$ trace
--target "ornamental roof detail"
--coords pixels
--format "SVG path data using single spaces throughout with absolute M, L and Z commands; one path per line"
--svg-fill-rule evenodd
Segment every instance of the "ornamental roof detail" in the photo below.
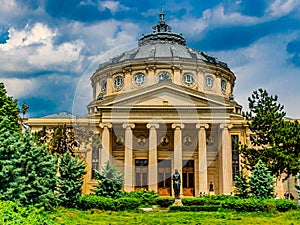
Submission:
M 186 41 L 182 34 L 178 34 L 171 32 L 171 28 L 164 20 L 164 13 L 160 13 L 160 20 L 157 25 L 153 26 L 153 32 L 146 35 L 142 35 L 138 42 L 138 47 L 134 49 L 124 52 L 120 55 L 110 59 L 106 62 L 99 65 L 99 69 L 116 64 L 127 62 L 141 61 L 150 60 L 158 60 L 162 61 L 167 60 L 182 60 L 198 62 L 198 61 L 216 65 L 224 68 L 229 70 L 228 65 L 225 63 L 220 61 L 216 58 L 208 55 L 202 51 L 199 51 L 186 46 Z

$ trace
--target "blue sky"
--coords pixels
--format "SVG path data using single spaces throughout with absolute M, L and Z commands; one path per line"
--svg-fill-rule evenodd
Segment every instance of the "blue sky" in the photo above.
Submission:
M 89 78 L 100 62 L 104 62 L 110 57 L 123 51 L 137 46 L 137 41 L 143 33 L 147 34 L 152 31 L 152 26 L 158 22 L 158 16 L 162 2 L 165 14 L 165 19 L 175 33 L 182 33 L 186 37 L 188 46 L 201 50 L 227 63 L 237 77 L 235 89 L 235 99 L 247 109 L 247 99 L 253 91 L 259 88 L 265 89 L 271 94 L 277 94 L 289 117 L 300 118 L 300 0 L 227 0 L 223 1 L 215 0 L 175 0 L 153 1 L 146 0 L 134 1 L 66 0 L 0 0 L 0 81 L 5 83 L 8 93 L 20 101 L 30 106 L 28 117 L 38 117 L 57 112 L 66 111 L 79 115 L 86 114 L 86 106 L 91 99 L 91 91 Z

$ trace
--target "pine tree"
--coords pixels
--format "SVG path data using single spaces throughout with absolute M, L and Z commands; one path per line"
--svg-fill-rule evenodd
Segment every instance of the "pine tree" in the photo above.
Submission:
M 19 202 L 24 205 L 33 205 L 38 204 L 42 205 L 47 208 L 51 207 L 55 205 L 57 200 L 54 193 L 56 186 L 57 181 L 56 172 L 56 158 L 54 157 L 47 151 L 45 146 L 41 146 L 37 147 L 33 141 L 28 130 L 27 129 L 22 138 L 22 144 L 19 149 L 20 156 L 18 160 L 17 167 L 21 169 L 18 175 L 23 182 L 17 182 L 18 187 L 19 185 L 20 193 Z
M 19 193 L 17 189 L 12 188 L 12 184 L 18 179 L 18 170 L 16 166 L 18 154 L 18 145 L 20 137 L 20 133 L 13 131 L 10 127 L 10 122 L 8 117 L 4 117 L 2 121 L 0 121 L 0 198 L 13 201 L 17 197 Z
M 257 164 L 254 168 L 250 177 L 249 175 L 249 181 L 250 191 L 251 197 L 265 199 L 274 197 L 274 183 L 273 179 L 275 178 L 271 175 L 271 173 L 260 159 Z
M 108 161 L 102 169 L 102 171 L 100 174 L 98 171 L 94 170 L 96 177 L 97 180 L 99 180 L 99 183 L 95 186 L 96 188 L 97 189 L 93 190 L 96 195 L 101 196 L 115 198 L 117 198 L 121 196 L 121 189 L 124 183 L 123 174 L 119 172 L 117 172 L 115 165 L 110 166 L 109 161 Z
M 5 118 L 3 117 L 7 117 L 10 124 L 10 129 L 17 131 L 21 130 L 20 129 L 19 120 L 18 114 L 19 116 L 20 110 L 18 107 L 18 102 L 11 97 L 7 96 L 7 92 L 3 83 L 1 81 L 0 83 L 0 122 Z
M 77 157 L 79 156 L 72 157 L 70 153 L 66 152 L 65 154 L 59 157 L 59 163 L 58 192 L 58 196 L 60 205 L 71 208 L 77 206 L 79 199 L 82 194 L 81 188 L 83 183 L 83 177 L 86 173 L 85 168 L 86 168 L 84 162 Z
M 236 196 L 240 197 L 241 198 L 247 198 L 249 195 L 249 184 L 248 184 L 246 176 L 244 176 L 242 171 L 240 171 L 238 175 L 235 176 L 236 181 L 235 182 L 235 190 Z
M 286 114 L 284 111 L 284 107 L 277 102 L 278 98 L 277 96 L 270 96 L 265 90 L 259 89 L 258 91 L 254 91 L 251 97 L 248 98 L 249 104 L 249 111 L 243 114 L 248 121 L 249 128 L 256 136 L 250 136 L 251 144 L 258 147 L 250 148 L 245 145 L 240 147 L 240 152 L 244 161 L 243 161 L 248 167 L 248 169 L 252 169 L 257 164 L 258 160 L 262 160 L 271 172 L 271 173 L 277 177 L 282 177 L 286 179 L 297 174 L 300 169 L 300 164 L 297 162 L 300 157 L 300 124 L 296 121 L 286 121 L 284 118 Z

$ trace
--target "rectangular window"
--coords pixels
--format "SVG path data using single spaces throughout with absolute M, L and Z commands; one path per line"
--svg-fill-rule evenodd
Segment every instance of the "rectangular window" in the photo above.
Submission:
M 235 180 L 235 176 L 238 175 L 239 171 L 239 155 L 238 151 L 239 143 L 238 135 L 231 135 L 232 145 L 232 177 L 234 182 Z

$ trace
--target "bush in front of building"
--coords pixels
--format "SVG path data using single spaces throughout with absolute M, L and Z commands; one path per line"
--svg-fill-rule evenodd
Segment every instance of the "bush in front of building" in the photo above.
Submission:
M 172 205 L 175 201 L 176 200 L 172 197 L 158 197 L 156 200 L 156 204 L 163 208 L 166 208 Z
M 157 192 L 153 191 L 149 191 L 144 189 L 141 189 L 141 190 L 129 192 L 123 192 L 123 197 L 127 197 L 140 199 L 142 205 L 155 205 L 156 203 L 156 199 L 159 197 Z
M 297 204 L 293 201 L 288 199 L 278 199 L 276 200 L 275 201 L 276 209 L 280 212 L 285 212 L 291 209 L 296 209 L 298 208 Z
M 219 205 L 224 201 L 234 199 L 237 197 L 227 195 L 223 195 L 219 194 L 221 195 L 201 196 L 203 197 L 191 198 L 183 198 L 182 200 L 182 204 L 187 206 L 191 206 L 208 205 Z
M 136 198 L 124 197 L 113 200 L 115 201 L 114 202 L 114 209 L 118 211 L 130 210 L 137 209 L 141 204 L 141 200 Z
M 229 201 L 225 201 L 221 204 L 222 208 L 229 209 L 241 212 L 273 212 L 277 210 L 277 211 L 284 212 L 293 209 L 297 209 L 297 205 L 294 201 L 285 199 L 279 199 L 277 200 L 273 198 L 271 199 L 259 199 L 255 198 L 241 199 L 237 199 L 239 198 Z
M 108 197 L 99 196 L 92 194 L 91 195 L 87 195 L 81 196 L 80 201 L 79 207 L 81 210 L 98 209 L 108 211 L 115 211 L 132 210 L 138 208 L 141 204 L 141 200 L 136 198 L 127 197 L 123 197 L 115 199 Z
M 81 196 L 80 201 L 79 208 L 83 210 L 95 209 L 106 210 L 113 210 L 114 208 L 114 200 L 111 198 L 104 197 L 91 194 L 92 195 L 87 195 Z
M 217 211 L 222 207 L 218 205 L 192 205 L 190 206 L 184 205 L 182 206 L 170 206 L 170 211 L 180 211 L 193 212 L 204 211 L 209 212 L 213 212 Z

